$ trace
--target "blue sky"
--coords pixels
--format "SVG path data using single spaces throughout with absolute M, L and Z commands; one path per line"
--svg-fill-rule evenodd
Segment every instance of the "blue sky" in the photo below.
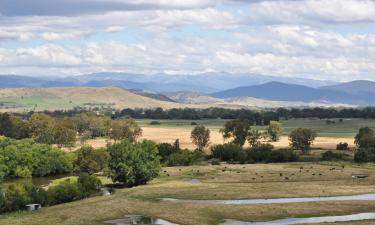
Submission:
M 81 0 L 2 0 L 0 6 L 0 62 L 1 74 L 41 75 L 46 76 L 66 76 L 108 71 L 142 73 L 194 74 L 208 72 L 244 73 L 346 81 L 360 79 L 375 79 L 375 0 L 257 0 L 253 1 L 237 0 Z

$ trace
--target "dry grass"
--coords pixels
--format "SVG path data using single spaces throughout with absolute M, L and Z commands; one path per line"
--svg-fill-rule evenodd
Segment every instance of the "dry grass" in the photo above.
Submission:
M 143 131 L 143 135 L 141 139 L 145 139 L 152 140 L 158 143 L 173 143 L 177 139 L 179 139 L 181 148 L 185 148 L 193 150 L 195 147 L 190 138 L 190 130 L 186 129 L 182 127 L 181 128 L 149 127 L 142 127 Z M 350 147 L 354 147 L 354 138 L 344 138 L 322 137 L 317 137 L 314 143 L 313 147 L 321 149 L 336 149 L 337 143 L 341 142 L 345 142 L 349 143 Z M 226 142 L 223 138 L 220 132 L 216 130 L 211 131 L 210 145 L 221 144 Z M 88 140 L 86 144 L 91 145 L 96 148 L 105 147 L 108 140 L 103 138 L 98 138 L 96 139 Z M 289 148 L 289 141 L 287 136 L 283 136 L 278 142 L 272 142 L 271 144 L 278 148 Z M 70 149 L 66 149 L 69 151 L 77 149 L 79 146 L 78 144 L 77 147 Z
M 163 218 L 179 224 L 194 225 L 201 225 L 217 224 L 221 219 L 229 218 L 246 221 L 265 221 L 279 218 L 305 216 L 342 215 L 353 213 L 375 211 L 375 201 L 356 201 L 280 204 L 258 205 L 215 205 L 161 202 L 154 200 L 160 197 L 169 197 L 203 199 L 232 199 L 255 198 L 287 197 L 345 195 L 365 193 L 375 193 L 375 176 L 361 182 L 353 182 L 349 176 L 353 173 L 370 173 L 375 167 L 374 165 L 359 166 L 347 164 L 344 169 L 338 164 L 306 164 L 295 163 L 291 164 L 274 164 L 203 166 L 164 168 L 161 176 L 148 185 L 127 189 L 118 190 L 115 195 L 108 197 L 97 197 L 85 200 L 42 209 L 43 210 L 31 213 L 17 213 L 0 216 L 0 224 L 15 225 L 27 224 L 32 225 L 64 224 L 68 225 L 89 224 L 99 224 L 107 219 L 120 218 L 126 214 L 140 214 Z M 374 224 L 374 221 L 362 221 L 344 224 Z M 279 177 L 279 173 L 292 177 L 288 182 Z M 302 165 L 306 171 L 299 175 L 291 175 L 297 173 Z M 194 185 L 190 182 L 192 178 L 198 179 L 202 182 Z M 312 176 L 312 173 L 323 173 L 323 176 Z M 338 168 L 330 171 L 332 167 Z M 256 176 L 256 180 L 251 179 Z

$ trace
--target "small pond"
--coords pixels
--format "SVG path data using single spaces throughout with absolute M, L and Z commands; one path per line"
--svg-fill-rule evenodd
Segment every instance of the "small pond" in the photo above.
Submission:
M 255 199 L 233 200 L 187 200 L 183 199 L 165 198 L 160 199 L 166 202 L 187 203 L 208 204 L 218 204 L 239 205 L 243 205 L 266 204 L 270 204 L 293 203 L 317 202 L 328 201 L 375 201 L 375 194 L 363 194 L 361 195 L 341 196 L 319 197 L 312 197 L 290 198 L 281 198 L 259 199 Z
M 366 220 L 375 219 L 375 213 L 361 213 L 357 214 L 338 216 L 329 216 L 321 217 L 299 218 L 289 218 L 271 221 L 263 222 L 247 222 L 232 220 L 227 220 L 223 223 L 219 225 L 288 225 L 301 224 L 322 223 L 344 222 L 353 221 L 359 221 Z
M 137 215 L 127 215 L 120 219 L 118 219 L 106 221 L 103 223 L 118 225 L 125 225 L 144 224 L 164 225 L 179 225 L 162 219 L 149 217 L 145 216 Z

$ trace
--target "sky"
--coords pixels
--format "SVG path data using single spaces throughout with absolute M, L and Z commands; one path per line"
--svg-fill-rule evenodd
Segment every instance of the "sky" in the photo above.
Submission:
M 45 76 L 66 76 L 100 72 L 121 72 L 150 74 L 161 73 L 174 74 L 195 74 L 209 72 L 217 72 L 253 74 L 344 81 L 363 79 L 375 80 L 375 0 L 199 0 L 32 0 L 0 0 L 0 74 L 38 75 Z

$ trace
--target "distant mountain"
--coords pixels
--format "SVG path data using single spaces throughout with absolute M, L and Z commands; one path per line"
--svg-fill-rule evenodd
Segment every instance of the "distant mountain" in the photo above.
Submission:
M 335 85 L 327 86 L 320 87 L 320 89 L 327 90 L 331 90 L 340 91 L 352 94 L 365 93 L 363 92 L 374 93 L 375 95 L 375 82 L 366 80 L 358 80 L 350 82 L 344 83 L 343 83 Z
M 105 73 L 97 73 L 66 77 L 38 77 L 18 76 L 14 75 L 10 76 L 0 76 L 0 88 L 7 88 L 30 87 L 75 87 L 79 86 L 100 87 L 105 87 L 114 86 L 126 89 L 140 89 L 147 92 L 156 92 L 160 93 L 167 92 L 176 92 L 185 91 L 209 93 L 237 87 L 243 85 L 257 85 L 273 81 L 277 81 L 295 84 L 300 84 L 312 87 L 317 87 L 337 84 L 336 82 L 284 77 L 269 76 L 253 74 L 240 74 L 218 73 L 205 73 L 193 75 L 159 74 L 148 75 L 142 74 L 121 73 L 107 72 Z
M 28 76 L 7 75 L 6 75 L 0 75 L 0 88 L 7 88 L 26 87 L 41 87 L 44 83 L 48 82 L 45 79 L 32 77 Z
M 239 87 L 223 91 L 217 92 L 210 95 L 218 98 L 251 97 L 277 101 L 291 101 L 314 102 L 325 102 L 349 104 L 358 105 L 375 105 L 375 99 L 372 94 L 368 93 L 353 94 L 337 90 L 329 90 L 309 87 L 301 85 L 281 83 L 282 82 L 270 82 L 265 84 L 252 86 Z

